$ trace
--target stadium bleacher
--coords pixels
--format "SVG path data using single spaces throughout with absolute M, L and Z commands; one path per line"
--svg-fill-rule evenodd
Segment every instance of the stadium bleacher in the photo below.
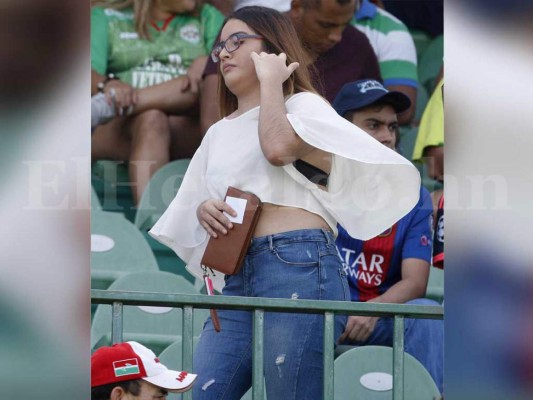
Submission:
M 93 210 L 91 214 L 91 287 L 97 289 L 105 289 L 117 279 L 131 272 L 150 271 L 159 270 L 157 262 L 146 240 L 138 229 L 120 213 Z
M 334 364 L 335 385 L 334 390 L 335 399 L 393 400 L 393 378 L 392 374 L 393 356 L 393 348 L 383 346 L 363 346 L 349 349 L 336 358 Z M 404 399 L 415 400 L 429 400 L 440 398 L 439 390 L 430 375 L 420 363 L 409 354 L 404 352 Z
M 128 306 L 123 309 L 123 341 L 134 340 L 150 348 L 157 354 L 161 353 L 164 349 L 180 338 L 182 330 L 182 310 L 174 308 Z M 109 286 L 108 290 L 119 290 L 164 293 L 200 294 L 198 290 L 189 282 L 178 275 L 162 271 L 143 271 L 130 273 L 118 279 Z M 91 327 L 91 349 L 93 350 L 99 347 L 111 344 L 111 305 L 99 305 L 96 310 Z M 198 308 L 194 311 L 193 324 L 193 334 L 198 337 L 209 312 Z

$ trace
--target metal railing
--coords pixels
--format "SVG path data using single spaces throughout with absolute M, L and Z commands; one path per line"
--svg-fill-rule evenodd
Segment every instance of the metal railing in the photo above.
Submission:
M 253 311 L 253 385 L 252 392 L 254 400 L 264 400 L 263 361 L 263 329 L 265 312 L 277 312 L 323 314 L 325 319 L 324 328 L 324 376 L 323 399 L 334 399 L 334 314 L 388 317 L 394 317 L 393 368 L 393 400 L 404 400 L 404 318 L 415 318 L 443 319 L 443 308 L 439 306 L 431 306 L 316 300 L 299 300 L 241 297 L 161 293 L 100 290 L 92 289 L 90 301 L 94 304 L 107 304 L 112 306 L 112 329 L 111 333 L 112 343 L 123 342 L 123 306 L 150 306 L 183 308 L 182 343 L 183 370 L 192 371 L 193 345 L 193 312 L 195 308 L 202 309 L 212 308 Z M 190 391 L 183 394 L 185 400 L 193 399 Z

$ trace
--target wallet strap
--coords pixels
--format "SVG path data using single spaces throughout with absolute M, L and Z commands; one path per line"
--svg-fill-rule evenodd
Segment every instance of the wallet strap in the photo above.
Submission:
M 203 277 L 204 282 L 206 289 L 207 295 L 211 296 L 215 296 L 215 294 L 211 278 L 208 271 L 208 267 L 201 265 L 204 272 Z M 210 314 L 215 331 L 218 332 L 221 330 L 217 312 L 215 309 L 210 309 Z M 216 273 L 210 268 L 209 268 L 214 277 Z

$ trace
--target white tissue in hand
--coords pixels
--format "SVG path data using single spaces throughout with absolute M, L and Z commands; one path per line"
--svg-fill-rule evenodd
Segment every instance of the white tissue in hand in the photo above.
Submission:
M 232 216 L 225 212 L 224 213 L 232 223 L 242 224 L 246 207 L 247 201 L 246 199 L 237 198 L 228 196 L 225 201 L 237 214 L 236 218 Z

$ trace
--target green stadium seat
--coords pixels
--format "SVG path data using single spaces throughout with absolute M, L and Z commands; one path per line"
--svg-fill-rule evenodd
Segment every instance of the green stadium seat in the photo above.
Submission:
M 418 67 L 418 74 L 419 82 L 428 89 L 428 93 L 432 93 L 435 85 L 435 80 L 438 75 L 443 64 L 444 48 L 443 35 L 439 35 L 433 39 L 422 55 Z
M 430 272 L 426 292 L 426 298 L 434 300 L 442 304 L 444 300 L 444 270 L 433 266 L 430 266 Z
M 202 279 L 198 279 L 187 271 L 185 262 L 178 257 L 174 251 L 167 246 L 159 242 L 152 237 L 145 231 L 141 231 L 141 233 L 148 243 L 157 261 L 160 270 L 170 272 L 181 276 L 192 283 L 200 286 L 204 283 Z
M 120 213 L 97 211 L 92 210 L 91 215 L 91 284 L 93 289 L 105 289 L 115 280 L 131 272 L 142 271 L 159 270 L 157 262 L 146 240 L 138 229 Z
M 181 337 L 173 343 L 162 351 L 158 357 L 161 363 L 170 369 L 175 370 L 182 371 L 182 339 Z M 169 393 L 166 400 L 181 400 L 183 394 Z M 196 347 L 199 337 L 193 339 L 193 348 L 197 348 Z
M 358 399 L 371 400 L 393 400 L 393 394 L 393 348 L 384 346 L 364 346 L 353 348 L 343 353 L 334 360 L 334 400 Z M 404 353 L 404 399 L 415 400 L 431 400 L 440 398 L 440 394 L 436 385 L 427 370 L 413 357 L 407 353 Z
M 128 167 L 126 163 L 122 161 L 102 160 L 98 160 L 92 164 L 91 171 L 91 181 L 100 199 L 102 209 L 106 211 L 121 212 L 125 215 L 128 220 L 133 221 L 135 214 L 135 207 L 133 200 L 129 177 Z
M 110 181 L 108 182 L 115 186 L 122 183 L 129 183 L 129 174 L 128 170 L 127 165 L 124 161 L 102 160 L 96 160 L 92 165 L 92 174 L 102 179 Z
M 178 339 L 163 350 L 158 357 L 163 364 L 170 369 L 178 370 L 182 370 L 182 340 L 181 335 Z M 199 337 L 195 337 L 193 340 L 193 348 L 195 349 L 197 344 L 199 340 Z
M 140 230 L 149 230 L 160 217 L 167 208 L 175 196 L 184 176 L 191 159 L 179 159 L 171 162 L 163 166 L 153 175 L 144 191 L 137 208 L 134 223 Z
M 181 337 L 182 331 L 182 310 L 178 308 L 131 306 L 123 306 L 123 341 L 135 340 L 148 347 L 158 354 Z M 196 288 L 182 277 L 171 273 L 160 271 L 149 271 L 128 274 L 115 281 L 108 289 L 115 290 L 180 294 L 199 294 Z M 93 320 L 91 330 L 91 349 L 93 350 L 99 347 L 111 344 L 111 327 L 112 319 L 111 306 L 102 304 L 97 307 Z M 198 309 L 194 311 L 193 324 L 193 334 L 198 337 L 201 332 L 205 321 L 209 314 L 208 310 Z

